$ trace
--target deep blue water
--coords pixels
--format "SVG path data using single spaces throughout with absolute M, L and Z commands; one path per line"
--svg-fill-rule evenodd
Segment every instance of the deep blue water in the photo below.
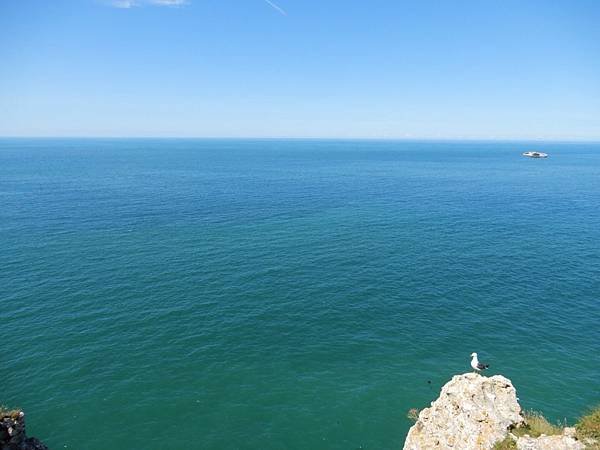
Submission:
M 400 449 L 409 426 L 407 409 L 427 406 L 451 375 L 469 371 L 469 354 L 475 350 L 497 372 L 512 379 L 524 407 L 540 410 L 551 418 L 572 420 L 600 401 L 600 144 L 278 140 L 150 140 L 0 139 L 0 315 L 2 335 L 0 403 L 26 409 L 29 431 L 55 448 L 98 450 L 262 449 Z M 519 155 L 530 148 L 551 153 L 547 160 L 531 160 Z

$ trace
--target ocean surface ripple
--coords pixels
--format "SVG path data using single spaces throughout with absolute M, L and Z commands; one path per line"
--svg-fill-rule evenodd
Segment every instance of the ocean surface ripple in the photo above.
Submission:
M 476 350 L 498 372 L 512 379 L 524 407 L 539 410 L 554 420 L 572 420 L 600 401 L 600 144 L 536 143 L 535 149 L 551 154 L 545 161 L 522 158 L 531 143 L 278 140 L 0 139 L 1 321 L 5 347 L 0 356 L 2 379 L 0 402 L 27 410 L 29 431 L 52 447 L 93 450 L 268 449 L 400 449 L 408 428 L 407 409 L 426 407 L 452 375 L 469 371 L 469 354 Z

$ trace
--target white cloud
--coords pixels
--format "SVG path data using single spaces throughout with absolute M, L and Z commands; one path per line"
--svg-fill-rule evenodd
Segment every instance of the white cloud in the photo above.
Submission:
M 113 0 L 111 3 L 112 6 L 117 8 L 121 8 L 125 9 L 130 8 L 137 5 L 138 3 L 134 0 Z
M 112 0 L 108 3 L 112 6 L 116 8 L 127 9 L 134 7 L 139 6 L 146 4 L 157 6 L 175 7 L 182 6 L 189 4 L 191 2 L 188 0 Z
M 182 6 L 188 4 L 188 0 L 151 0 L 148 2 L 155 5 L 164 6 Z

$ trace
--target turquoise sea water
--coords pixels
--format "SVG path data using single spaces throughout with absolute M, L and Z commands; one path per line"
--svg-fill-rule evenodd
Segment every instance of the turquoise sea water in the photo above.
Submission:
M 282 140 L 19 140 L 0 140 L 0 314 L 2 337 L 0 402 L 26 409 L 29 431 L 56 449 L 100 450 L 235 449 L 400 449 L 408 428 L 407 409 L 427 406 L 451 375 L 469 371 L 469 354 L 476 350 L 495 372 L 513 379 L 523 406 L 540 410 L 552 418 L 571 420 L 600 400 L 600 144 L 560 144 Z M 532 148 L 550 153 L 547 160 L 523 159 L 521 152 Z

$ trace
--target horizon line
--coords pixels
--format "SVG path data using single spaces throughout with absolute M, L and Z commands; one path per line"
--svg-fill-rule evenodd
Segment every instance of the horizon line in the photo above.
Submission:
M 120 139 L 124 139 L 188 140 L 281 140 L 307 140 L 370 141 L 404 141 L 408 142 L 412 141 L 477 142 L 536 142 L 559 143 L 600 143 L 600 137 L 596 138 L 551 138 L 541 137 L 537 138 L 531 137 L 418 137 L 407 137 L 403 136 L 395 137 L 357 136 L 346 137 L 340 136 L 219 136 L 212 136 L 144 135 L 112 135 L 114 136 L 89 135 L 0 135 L 0 139 Z

